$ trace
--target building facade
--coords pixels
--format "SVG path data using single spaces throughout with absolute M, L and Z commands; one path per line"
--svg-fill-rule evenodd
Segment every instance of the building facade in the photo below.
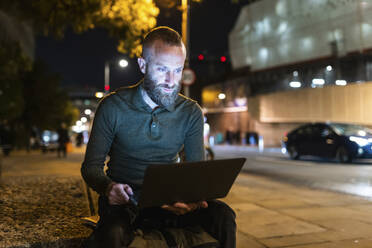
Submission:
M 229 37 L 229 51 L 234 72 L 225 80 L 204 88 L 202 94 L 203 107 L 210 125 L 211 135 L 224 136 L 232 132 L 241 143 L 248 143 L 247 133 L 256 133 L 263 137 L 265 145 L 278 146 L 284 134 L 297 126 L 306 122 L 326 121 L 343 122 L 371 125 L 369 109 L 370 83 L 372 77 L 372 2 L 359 0 L 325 0 L 309 1 L 287 0 L 261 0 L 242 8 L 236 23 Z

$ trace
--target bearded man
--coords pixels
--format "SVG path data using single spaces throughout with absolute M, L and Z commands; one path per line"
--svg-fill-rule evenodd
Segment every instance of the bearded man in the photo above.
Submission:
M 99 210 L 100 220 L 95 231 L 97 247 L 126 247 L 134 238 L 134 229 L 141 226 L 141 220 L 155 218 L 165 225 L 181 228 L 191 225 L 199 225 L 212 236 L 219 241 L 220 247 L 235 248 L 235 236 L 236 232 L 235 213 L 225 204 L 219 201 L 205 201 L 193 203 L 186 203 L 178 202 L 174 204 L 139 211 L 130 199 L 138 200 L 145 171 L 148 165 L 155 164 L 176 163 L 179 151 L 184 148 L 186 162 L 204 160 L 203 130 L 203 115 L 200 106 L 194 101 L 180 94 L 182 72 L 186 56 L 186 49 L 179 34 L 173 29 L 166 27 L 158 27 L 149 32 L 145 37 L 143 42 L 142 57 L 138 59 L 139 68 L 144 75 L 143 80 L 133 86 L 121 88 L 103 99 L 97 109 L 81 172 L 84 179 L 88 185 L 100 194 L 99 201 Z M 107 164 L 108 170 L 104 173 L 104 165 L 107 154 L 111 158 Z

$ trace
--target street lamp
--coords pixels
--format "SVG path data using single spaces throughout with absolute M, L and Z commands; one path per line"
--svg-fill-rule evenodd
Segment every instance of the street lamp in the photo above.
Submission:
M 128 66 L 129 63 L 128 62 L 126 59 L 121 59 L 119 62 L 120 67 L 124 68 Z
M 102 98 L 104 95 L 104 93 L 102 92 L 96 92 L 95 94 L 96 98 Z
M 109 61 L 105 61 L 104 76 L 104 93 L 107 94 L 109 93 L 110 89 L 110 63 Z M 129 64 L 129 62 L 125 59 L 121 59 L 119 62 L 119 66 L 123 68 L 127 67 Z
M 226 98 L 226 95 L 223 93 L 219 93 L 218 96 L 219 99 L 222 100 Z
M 189 66 L 189 52 L 190 54 L 189 47 L 189 26 L 190 6 L 190 0 L 182 0 L 182 6 L 181 4 L 182 14 L 182 36 L 183 42 L 186 48 L 187 53 L 186 56 L 185 68 L 188 68 Z M 189 86 L 187 85 L 183 85 L 184 89 L 184 93 L 186 97 L 189 97 L 190 95 L 189 90 Z

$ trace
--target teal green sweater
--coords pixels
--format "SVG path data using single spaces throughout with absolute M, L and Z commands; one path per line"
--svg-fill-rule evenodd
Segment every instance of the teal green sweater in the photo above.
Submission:
M 204 159 L 203 138 L 203 116 L 200 106 L 194 101 L 184 96 L 179 94 L 174 104 L 166 108 L 157 108 L 153 110 L 147 105 L 141 96 L 141 82 L 133 86 L 122 88 L 104 98 L 101 102 L 96 112 L 83 164 L 81 170 L 82 175 L 87 184 L 100 194 L 104 194 L 109 184 L 113 181 L 130 185 L 136 193 L 140 191 L 146 167 L 151 164 L 175 163 L 179 151 L 184 147 L 186 161 L 199 161 Z M 107 155 L 110 157 L 106 174 L 104 172 L 104 164 Z

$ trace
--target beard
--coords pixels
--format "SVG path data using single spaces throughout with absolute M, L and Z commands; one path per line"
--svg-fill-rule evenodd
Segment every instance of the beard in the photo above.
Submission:
M 143 86 L 146 92 L 151 99 L 153 101 L 158 105 L 162 107 L 166 107 L 172 105 L 175 101 L 181 88 L 180 82 L 176 83 L 173 87 L 170 87 L 166 84 L 158 84 L 156 80 L 155 80 L 148 74 L 146 74 L 144 78 Z M 172 89 L 173 91 L 169 93 L 165 93 L 162 89 L 163 88 Z

